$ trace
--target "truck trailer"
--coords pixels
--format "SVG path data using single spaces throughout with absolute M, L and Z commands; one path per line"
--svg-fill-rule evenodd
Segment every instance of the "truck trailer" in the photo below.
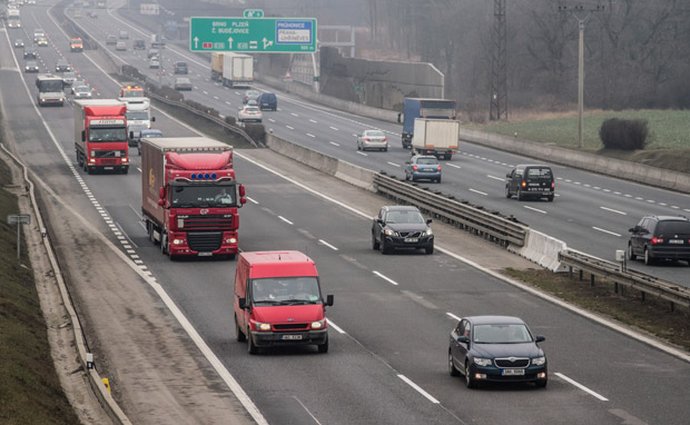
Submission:
M 126 104 L 115 99 L 97 99 L 79 100 L 75 99 L 73 102 L 75 110 L 75 146 L 77 163 L 89 174 L 97 170 L 112 170 L 127 174 L 129 167 L 129 156 L 127 135 Z
M 403 116 L 402 147 L 406 149 L 411 149 L 413 144 L 415 121 L 416 118 L 422 118 L 456 120 L 456 108 L 457 104 L 454 100 L 423 98 L 405 98 L 403 104 Z
M 223 59 L 224 53 L 220 52 L 212 52 L 211 61 L 211 79 L 214 81 L 222 81 L 223 71 Z
M 226 52 L 223 55 L 222 79 L 223 85 L 229 87 L 250 87 L 253 82 L 253 59 L 250 55 Z
M 239 208 L 246 203 L 244 186 L 236 181 L 233 165 L 233 152 L 231 146 L 212 139 L 201 137 L 181 137 L 177 138 L 141 138 L 142 192 L 142 211 L 150 241 L 161 247 L 161 252 L 171 258 L 181 257 L 222 256 L 233 260 L 238 251 Z
M 458 149 L 460 124 L 457 120 L 438 119 L 416 118 L 414 122 L 414 136 L 412 142 L 412 149 L 419 154 L 426 155 L 432 155 L 449 160 L 451 159 L 453 154 Z

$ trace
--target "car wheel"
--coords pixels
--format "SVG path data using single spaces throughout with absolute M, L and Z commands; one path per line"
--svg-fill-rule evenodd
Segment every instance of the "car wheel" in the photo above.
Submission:
M 647 247 L 645 247 L 644 252 L 644 264 L 647 265 L 652 265 L 654 261 L 654 260 L 651 256 Z
M 551 195 L 547 197 L 548 202 L 553 202 L 554 200 L 554 195 Z
M 517 197 L 518 201 L 520 201 L 524 200 L 524 196 L 521 190 L 519 188 L 517 192 Z
M 385 255 L 390 253 L 390 249 L 386 246 L 385 241 L 386 240 L 382 238 L 379 244 L 380 249 L 381 253 Z
M 410 179 L 410 177 L 408 173 L 406 171 L 405 175 L 404 179 L 406 180 L 404 181 L 409 181 Z
M 465 374 L 466 387 L 471 389 L 476 387 L 476 383 L 474 379 L 472 379 L 469 365 L 469 361 L 465 363 L 465 367 L 464 376 Z
M 512 196 L 508 187 L 506 186 L 505 190 L 505 194 L 506 198 L 510 199 Z
M 250 333 L 248 329 L 246 334 L 247 340 L 247 347 L 248 353 L 254 355 L 254 354 L 258 354 L 259 350 L 253 342 L 253 338 L 252 338 Z
M 433 242 L 431 245 L 425 248 L 425 253 L 428 255 L 430 255 L 434 253 L 434 247 Z
M 436 178 L 436 182 L 440 184 L 442 180 L 442 179 L 440 176 L 437 180 Z
M 543 379 L 545 380 L 540 380 L 535 382 L 535 386 L 538 388 L 546 388 L 548 381 L 547 379 Z
M 386 152 L 388 151 L 388 148 L 384 148 L 383 151 Z
M 235 321 L 236 339 L 239 342 L 245 342 L 246 340 L 246 336 L 241 330 L 239 326 L 237 321 L 237 317 L 236 316 L 234 317 Z
M 372 249 L 375 250 L 379 250 L 379 243 L 376 239 L 376 238 L 372 231 Z
M 357 147 L 357 151 L 360 151 L 361 149 L 361 147 L 358 142 Z
M 320 353 L 327 353 L 329 348 L 329 341 L 327 336 L 325 343 L 324 341 L 324 343 L 317 346 L 319 354 Z
M 628 253 L 627 251 L 628 256 L 628 260 L 633 261 L 635 261 L 637 257 L 634 253 L 633 248 L 631 243 L 629 243 L 628 246 Z
M 454 364 L 452 354 L 450 348 L 448 351 L 448 365 L 449 375 L 455 377 L 460 375 L 460 373 Z

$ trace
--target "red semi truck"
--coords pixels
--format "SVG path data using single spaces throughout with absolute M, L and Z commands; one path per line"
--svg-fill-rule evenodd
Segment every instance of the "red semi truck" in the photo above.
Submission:
M 172 258 L 180 256 L 223 256 L 233 259 L 238 252 L 239 208 L 246 203 L 244 186 L 237 183 L 234 172 L 232 147 L 219 141 L 202 137 L 181 137 L 177 138 L 141 138 L 142 195 L 142 210 L 149 238 L 155 244 L 160 245 L 162 252 Z
M 75 146 L 77 163 L 89 174 L 97 170 L 113 170 L 127 174 L 129 167 L 129 159 L 126 115 L 126 103 L 111 99 L 98 99 L 78 100 L 74 99 L 73 103 L 75 108 Z

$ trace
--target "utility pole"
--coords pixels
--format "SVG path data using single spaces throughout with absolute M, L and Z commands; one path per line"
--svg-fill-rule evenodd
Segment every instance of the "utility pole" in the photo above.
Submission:
M 507 119 L 508 115 L 507 100 L 507 37 L 506 14 L 506 0 L 494 0 L 494 23 L 492 37 L 491 85 L 490 114 L 490 120 L 496 120 Z
M 583 125 L 584 103 L 584 31 L 586 23 L 590 18 L 592 13 L 605 10 L 603 5 L 586 8 L 582 5 L 570 6 L 561 5 L 557 8 L 562 12 L 570 13 L 577 20 L 579 32 L 578 57 L 578 149 L 583 149 Z

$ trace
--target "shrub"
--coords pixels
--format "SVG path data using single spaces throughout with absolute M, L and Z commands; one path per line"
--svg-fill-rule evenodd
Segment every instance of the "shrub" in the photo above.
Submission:
M 645 148 L 649 134 L 648 124 L 646 120 L 631 120 L 612 118 L 603 122 L 600 128 L 599 135 L 603 144 L 606 149 L 613 149 L 630 151 Z

